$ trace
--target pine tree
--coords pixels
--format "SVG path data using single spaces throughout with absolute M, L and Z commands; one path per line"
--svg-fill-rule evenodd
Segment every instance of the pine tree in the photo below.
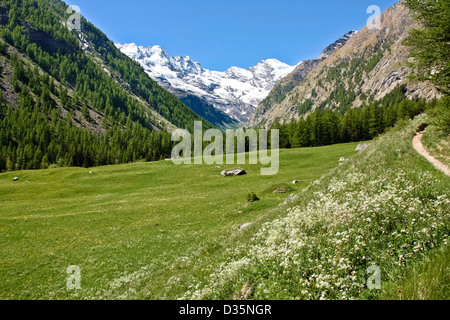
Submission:
M 416 62 L 414 66 L 415 75 L 420 79 L 425 80 L 430 80 L 442 91 L 448 95 L 450 92 L 450 45 L 450 1 L 446 0 L 405 0 L 405 4 L 410 10 L 412 14 L 421 24 L 421 28 L 412 30 L 409 36 L 404 43 L 411 48 L 411 56 L 415 58 Z
M 47 153 L 43 158 L 41 162 L 41 164 L 40 168 L 43 169 L 47 169 L 49 166 L 49 162 Z
M 14 165 L 10 158 L 7 158 L 6 165 L 6 170 L 9 171 L 13 171 L 14 169 Z

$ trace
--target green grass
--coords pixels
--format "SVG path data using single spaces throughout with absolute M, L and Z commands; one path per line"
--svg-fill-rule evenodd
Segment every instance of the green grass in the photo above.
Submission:
M 184 299 L 220 299 L 241 298 L 290 300 L 295 299 L 382 299 L 396 285 L 401 284 L 412 298 L 449 297 L 448 274 L 449 257 L 448 250 L 450 227 L 450 179 L 439 171 L 413 149 L 412 140 L 416 128 L 424 119 L 418 118 L 411 122 L 403 122 L 389 132 L 373 142 L 368 149 L 332 171 L 300 193 L 298 198 L 290 207 L 280 208 L 279 218 L 263 224 L 250 241 L 228 251 L 220 265 L 209 276 L 185 293 Z M 370 275 L 367 268 L 374 265 L 380 269 L 381 290 L 369 290 L 367 285 Z M 413 268 L 423 265 L 423 272 Z
M 422 142 L 429 153 L 444 164 L 450 167 L 450 136 L 446 134 L 441 130 L 440 130 L 435 126 L 431 126 L 426 129 L 422 139 Z
M 405 276 L 396 282 L 391 282 L 384 287 L 381 298 L 384 300 L 450 300 L 450 247 L 448 246 L 441 250 L 437 250 L 428 255 L 421 261 L 411 266 Z
M 241 165 L 248 173 L 245 177 L 225 178 L 220 175 L 221 170 L 235 168 L 239 166 L 176 166 L 169 161 L 100 167 L 91 169 L 69 168 L 4 173 L 0 175 L 0 299 L 171 299 L 180 297 L 191 286 L 204 278 L 223 260 L 226 250 L 240 244 L 247 243 L 263 222 L 270 221 L 282 214 L 278 207 L 290 194 L 274 194 L 273 191 L 281 185 L 288 185 L 296 194 L 338 165 L 339 158 L 355 156 L 356 143 L 309 149 L 281 150 L 279 174 L 274 176 L 260 176 L 260 166 Z M 67 292 L 66 287 L 66 268 L 74 264 L 81 268 L 82 290 Z M 246 196 L 253 191 L 261 200 L 247 206 Z M 243 231 L 238 231 L 238 226 L 253 221 L 253 226 Z M 292 180 L 301 180 L 300 184 L 292 185 Z M 16 183 L 11 180 L 16 176 L 20 178 Z

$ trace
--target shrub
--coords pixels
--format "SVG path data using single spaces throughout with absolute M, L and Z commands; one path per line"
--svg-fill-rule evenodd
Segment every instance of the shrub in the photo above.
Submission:
M 249 193 L 247 196 L 247 202 L 252 203 L 260 200 L 256 194 L 254 193 Z
M 450 134 L 450 97 L 446 96 L 433 105 L 427 110 L 427 114 L 433 117 L 433 124 L 437 126 L 447 134 Z

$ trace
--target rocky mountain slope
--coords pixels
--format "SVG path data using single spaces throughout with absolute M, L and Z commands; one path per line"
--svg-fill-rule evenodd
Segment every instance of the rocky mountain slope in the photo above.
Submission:
M 381 28 L 375 29 L 366 26 L 343 45 L 312 67 L 305 77 L 300 76 L 296 79 L 301 81 L 295 85 L 295 77 L 298 70 L 279 82 L 287 88 L 281 95 L 274 92 L 262 103 L 258 107 L 248 123 L 249 126 L 269 126 L 278 117 L 282 123 L 294 118 L 298 118 L 316 109 L 331 109 L 341 111 L 360 106 L 383 97 L 399 86 L 405 86 L 406 96 L 410 98 L 423 98 L 430 99 L 438 95 L 437 91 L 430 85 L 414 82 L 407 77 L 409 73 L 407 63 L 409 59 L 409 51 L 402 43 L 415 23 L 410 16 L 408 9 L 398 2 L 384 12 L 381 16 Z
M 172 57 L 159 46 L 145 47 L 132 44 L 115 44 L 122 52 L 141 64 L 147 73 L 162 86 L 174 94 L 198 113 L 219 126 L 233 125 L 237 123 L 245 123 L 249 118 L 258 104 L 267 96 L 270 91 L 279 80 L 294 70 L 296 66 L 290 66 L 275 59 L 263 60 L 255 66 L 248 69 L 233 67 L 224 72 L 213 71 L 203 68 L 200 63 L 194 61 L 189 57 Z
M 325 49 L 319 57 L 313 60 L 306 60 L 299 64 L 292 73 L 280 80 L 275 86 L 268 96 L 262 101 L 260 106 L 255 111 L 252 115 L 248 124 L 250 126 L 258 125 L 256 124 L 255 119 L 257 122 L 262 113 L 269 109 L 274 105 L 284 100 L 287 94 L 307 76 L 319 63 L 327 58 L 335 51 L 344 45 L 352 37 L 358 32 L 354 31 L 350 31 Z

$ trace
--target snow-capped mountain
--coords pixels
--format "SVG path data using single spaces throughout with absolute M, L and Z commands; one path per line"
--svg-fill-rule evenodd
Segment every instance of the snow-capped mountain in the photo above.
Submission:
M 293 71 L 296 66 L 290 66 L 275 59 L 263 60 L 255 66 L 248 69 L 233 67 L 224 72 L 214 71 L 202 68 L 201 64 L 194 61 L 189 57 L 172 57 L 159 46 L 145 47 L 132 44 L 115 44 L 121 52 L 140 63 L 148 74 L 162 86 L 180 98 L 189 106 L 190 99 L 184 98 L 195 96 L 196 105 L 200 102 L 223 112 L 223 116 L 229 120 L 219 119 L 226 124 L 235 120 L 240 123 L 245 123 L 258 105 L 269 93 L 278 81 Z

